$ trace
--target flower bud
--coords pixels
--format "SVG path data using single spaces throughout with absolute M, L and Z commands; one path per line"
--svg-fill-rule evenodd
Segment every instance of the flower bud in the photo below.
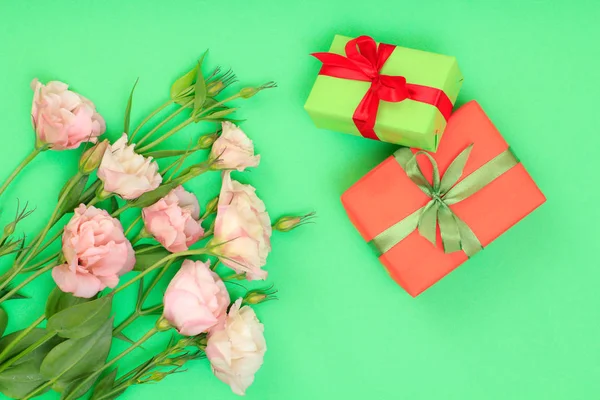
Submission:
M 158 319 L 155 326 L 156 326 L 156 329 L 160 332 L 166 331 L 172 328 L 172 327 L 168 320 L 165 318 L 161 316 L 162 317 Z
M 248 88 L 243 88 L 239 93 L 242 98 L 246 99 L 250 98 L 260 91 L 257 89 L 259 88 L 251 87 L 246 87 Z
M 267 83 L 262 85 L 258 87 L 249 87 L 241 89 L 239 93 L 240 97 L 241 97 L 245 99 L 251 98 L 259 92 L 265 89 L 275 88 L 276 86 L 275 82 L 269 82 Z
M 138 384 L 142 384 L 152 382 L 159 382 L 169 375 L 172 372 L 168 371 L 156 371 L 137 379 Z
M 198 141 L 198 149 L 207 149 L 211 148 L 215 141 L 218 139 L 219 135 L 218 133 L 212 133 L 214 134 L 205 135 L 201 136 Z
M 298 227 L 310 222 L 315 217 L 315 213 L 314 212 L 301 216 L 285 216 L 281 218 L 273 225 L 273 229 L 277 231 L 284 232 L 288 232 Z
M 85 151 L 81 156 L 79 164 L 79 169 L 82 174 L 88 175 L 98 168 L 101 162 L 105 152 L 109 145 L 108 140 L 103 140 Z
M 4 237 L 7 237 L 11 235 L 15 232 L 16 224 L 17 226 L 17 221 L 13 221 L 6 225 L 4 229 Z
M 255 305 L 267 301 L 271 300 L 275 300 L 278 298 L 274 295 L 277 293 L 277 290 L 274 290 L 273 286 L 265 289 L 256 289 L 248 291 L 244 297 L 242 303 L 248 305 Z
M 207 84 L 207 96 L 210 97 L 214 97 L 218 95 L 225 87 L 225 85 L 222 81 L 218 80 L 218 81 L 211 82 Z
M 28 202 L 25 206 L 21 211 L 20 204 L 18 204 L 15 219 L 9 223 L 4 227 L 3 234 L 1 241 L 3 241 L 10 236 L 13 235 L 19 222 L 21 221 L 33 213 L 34 210 L 28 210 Z

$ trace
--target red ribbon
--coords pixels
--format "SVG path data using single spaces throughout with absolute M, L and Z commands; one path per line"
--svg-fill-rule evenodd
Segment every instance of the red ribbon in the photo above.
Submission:
M 408 99 L 433 105 L 438 108 L 447 121 L 454 106 L 442 89 L 407 83 L 405 77 L 401 76 L 382 75 L 380 71 L 389 57 L 393 53 L 395 46 L 382 43 L 378 45 L 370 36 L 361 36 L 348 42 L 345 48 L 346 57 L 338 54 L 328 53 L 317 53 L 311 54 L 323 63 L 321 70 L 318 74 L 339 78 L 371 82 L 371 86 L 361 101 L 354 113 L 353 120 L 361 135 L 369 139 L 379 140 L 374 130 L 379 104 L 381 100 L 389 102 L 400 102 Z

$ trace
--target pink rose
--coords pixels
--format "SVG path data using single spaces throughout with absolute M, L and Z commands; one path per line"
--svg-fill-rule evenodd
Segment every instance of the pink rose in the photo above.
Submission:
M 164 298 L 164 316 L 182 335 L 194 336 L 207 331 L 225 318 L 230 298 L 223 282 L 218 275 L 209 268 L 210 262 L 203 263 L 199 261 L 185 260 L 180 269 L 168 285 Z
M 66 263 L 53 268 L 52 275 L 56 283 L 62 291 L 72 293 L 77 297 L 90 298 L 106 287 L 114 288 L 119 282 L 120 276 L 132 270 L 135 263 L 135 255 L 131 244 L 124 235 L 122 226 L 118 220 L 110 216 L 106 211 L 91 206 L 87 208 L 82 204 L 74 211 L 74 215 L 65 227 L 62 239 L 62 248 Z
M 251 307 L 245 306 L 240 308 L 242 299 L 238 299 L 231 308 L 222 329 L 215 329 L 209 336 L 205 352 L 211 364 L 213 372 L 218 379 L 229 385 L 235 394 L 244 395 L 246 390 L 254 380 L 254 375 L 261 367 L 266 349 L 266 343 L 264 337 L 264 328 L 257 318 L 255 313 Z
M 254 167 L 258 166 L 260 159 L 260 155 L 254 155 L 254 147 L 252 142 L 243 131 L 231 122 L 226 121 L 222 123 L 222 132 L 220 136 L 214 143 L 212 147 L 211 154 L 211 159 L 219 159 L 218 167 L 222 169 L 234 169 L 241 171 L 249 167 Z
M 98 170 L 98 178 L 102 180 L 105 192 L 115 193 L 125 199 L 135 199 L 144 193 L 149 192 L 157 188 L 162 183 L 162 177 L 158 172 L 158 164 L 149 157 L 147 158 L 134 152 L 135 144 L 127 145 L 128 138 L 124 133 L 122 137 L 106 149 L 102 160 Z
M 231 180 L 230 172 L 224 172 L 222 188 L 220 194 L 214 230 L 214 238 L 211 243 L 217 246 L 212 250 L 220 256 L 221 262 L 238 273 L 245 272 L 248 280 L 261 279 L 266 279 L 268 273 L 260 268 L 266 264 L 266 259 L 271 249 L 270 238 L 272 231 L 270 219 L 263 202 L 256 196 L 254 187 Z
M 34 94 L 32 109 L 32 121 L 39 141 L 50 145 L 53 150 L 73 149 L 79 147 L 82 142 L 97 142 L 96 138 L 105 132 L 106 128 L 105 121 L 97 112 L 93 103 L 79 94 L 69 90 L 67 84 L 57 81 L 52 81 L 45 85 L 34 79 L 31 84 Z
M 154 204 L 141 210 L 146 230 L 160 243 L 170 252 L 178 252 L 185 251 L 203 235 L 204 231 L 199 220 L 200 207 L 196 196 L 179 186 L 171 191 L 163 198 Z

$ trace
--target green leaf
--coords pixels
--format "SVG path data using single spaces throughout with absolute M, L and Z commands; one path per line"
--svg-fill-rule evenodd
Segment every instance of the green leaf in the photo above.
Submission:
M 170 89 L 170 93 L 171 99 L 175 100 L 180 99 L 186 95 L 186 91 L 191 87 L 198 73 L 198 64 L 193 69 L 175 81 Z
M 121 332 L 117 332 L 119 333 L 113 334 L 113 337 L 131 344 L 132 344 L 136 343 L 131 339 Z
M 153 204 L 165 196 L 173 189 L 180 185 L 175 182 L 169 182 L 164 184 L 163 184 L 153 191 L 149 192 L 143 194 L 135 200 L 130 203 L 132 207 L 145 207 L 149 206 Z
M 1 307 L 0 308 L 0 337 L 2 337 L 5 331 L 8 324 L 8 315 L 5 310 Z
M 38 348 L 14 363 L 6 370 L 0 373 L 0 391 L 9 397 L 16 398 L 22 398 L 35 389 L 47 381 L 40 373 L 40 366 L 44 358 L 53 347 L 54 347 L 62 340 L 56 337 L 49 340 Z M 40 328 L 36 328 L 23 338 L 19 342 L 12 350 L 7 353 L 6 360 L 20 353 L 25 349 L 47 335 L 48 331 Z M 6 336 L 0 340 L 0 352 L 22 332 L 19 331 Z
M 211 97 L 210 97 L 206 99 L 204 103 L 204 108 L 208 108 L 214 106 L 216 103 L 217 105 L 217 100 Z
M 57 313 L 47 320 L 47 330 L 54 331 L 61 337 L 74 339 L 86 337 L 103 325 L 108 318 L 110 314 L 112 303 L 112 296 L 106 296 L 95 300 L 75 305 Z
M 112 330 L 113 320 L 112 318 L 104 322 L 104 324 L 88 336 L 75 339 L 70 339 L 53 348 L 44 359 L 40 367 L 40 372 L 45 378 L 59 382 L 58 387 L 67 387 L 67 383 L 69 383 L 95 371 L 102 367 L 107 359 L 112 341 Z
M 170 252 L 163 247 L 149 244 L 142 244 L 135 247 L 136 259 L 136 263 L 134 269 L 136 271 L 144 271 L 155 263 L 171 254 Z
M 23 243 L 23 239 L 16 240 L 12 240 L 12 238 L 8 238 L 8 240 L 0 246 L 0 257 L 20 251 L 20 247 L 22 247 Z
M 70 191 L 68 195 L 61 208 L 62 213 L 68 213 L 73 211 L 80 203 L 80 199 L 84 191 L 90 175 L 82 175 Z
M 29 393 L 46 382 L 47 380 L 39 373 L 39 365 L 32 361 L 11 366 L 10 368 L 0 373 L 0 391 L 6 396 L 16 399 L 22 399 Z
M 95 180 L 81 195 L 79 199 L 78 204 L 88 204 L 95 197 L 96 191 L 101 184 L 102 182 L 98 179 Z
M 191 87 L 184 91 L 179 99 L 175 100 L 174 99 L 175 103 L 185 108 L 189 108 L 193 109 L 194 89 L 193 85 Z
M 7 299 L 5 301 L 11 300 L 22 299 L 29 299 L 29 297 L 21 294 L 17 292 L 18 293 L 15 293 Z M 8 294 L 12 289 L 10 285 L 4 288 L 5 289 L 0 290 L 0 297 L 4 297 L 7 293 Z
M 33 344 L 37 342 L 49 334 L 48 330 L 40 328 L 35 328 L 20 340 L 15 347 L 10 350 L 4 357 L 4 359 L 9 359 L 18 354 Z M 49 340 L 27 355 L 18 360 L 12 365 L 13 367 L 32 360 L 38 360 L 38 366 L 46 353 L 56 345 L 62 341 L 62 339 L 56 337 Z M 0 351 L 4 350 L 22 331 L 17 331 L 6 336 L 0 339 Z
M 223 118 L 231 114 L 237 110 L 237 108 L 228 108 L 230 109 L 226 109 L 215 112 L 205 117 L 202 117 L 202 119 L 207 120 L 218 120 Z
M 134 91 L 139 81 L 139 77 L 135 82 L 131 91 L 126 108 L 125 114 L 124 125 L 124 133 L 128 134 L 129 133 L 130 125 L 130 117 L 132 106 L 133 97 Z
M 59 312 L 76 305 L 85 303 L 94 300 L 90 299 L 76 297 L 69 293 L 62 292 L 59 287 L 55 287 L 49 296 L 46 302 L 46 308 L 45 315 L 47 319 L 51 318 L 51 317 Z
M 53 389 L 61 393 L 62 393 L 60 399 L 65 400 L 69 398 L 75 399 L 79 399 L 88 392 L 97 380 L 98 377 L 95 372 L 90 373 L 68 383 L 61 381 L 57 382 L 53 387 Z M 91 377 L 91 379 L 87 380 L 83 386 L 79 387 L 80 383 Z
M 117 374 L 117 368 L 113 369 L 107 374 L 99 380 L 94 390 L 92 395 L 91 400 L 94 400 L 98 398 L 112 390 L 114 385 Z
M 208 51 L 206 51 L 198 62 L 197 73 L 195 85 L 194 110 L 195 113 L 201 110 L 203 106 L 206 99 L 207 92 L 206 83 L 202 71 L 202 64 L 205 57 Z

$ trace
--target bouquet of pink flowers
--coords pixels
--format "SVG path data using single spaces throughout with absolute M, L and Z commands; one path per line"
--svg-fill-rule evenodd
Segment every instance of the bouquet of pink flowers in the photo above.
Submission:
M 0 197 L 29 161 L 48 150 L 61 151 L 86 146 L 80 157 L 78 172 L 66 182 L 46 226 L 30 240 L 16 236 L 17 224 L 31 213 L 27 206 L 18 209 L 14 220 L 6 225 L 0 244 L 0 257 L 10 265 L 0 277 L 0 304 L 11 299 L 23 299 L 22 290 L 37 277 L 50 272 L 56 285 L 53 292 L 41 294 L 46 300 L 45 312 L 25 328 L 4 336 L 9 314 L 0 306 L 0 392 L 12 398 L 29 399 L 51 390 L 60 392 L 63 400 L 77 399 L 91 391 L 93 400 L 115 399 L 132 385 L 159 381 L 182 368 L 188 361 L 207 356 L 216 377 L 230 386 L 234 393 L 244 394 L 262 364 L 266 347 L 262 326 L 251 306 L 274 298 L 273 286 L 247 290 L 239 281 L 265 280 L 268 272 L 263 269 L 271 248 L 270 239 L 273 231 L 287 232 L 309 221 L 313 215 L 283 217 L 273 224 L 264 204 L 252 186 L 234 180 L 231 173 L 258 166 L 260 159 L 251 140 L 229 117 L 236 109 L 230 105 L 233 100 L 250 98 L 275 84 L 244 88 L 221 101 L 217 97 L 237 80 L 233 74 L 216 68 L 208 77 L 202 73 L 202 58 L 196 66 L 172 85 L 169 100 L 146 117 L 134 130 L 129 129 L 134 90 L 128 98 L 122 135 L 114 142 L 100 139 L 107 126 L 92 102 L 60 82 L 33 82 L 32 122 L 36 135 L 35 148 L 0 187 Z M 153 336 L 172 329 L 169 345 L 129 371 L 116 370 L 120 360 Z M 222 173 L 221 192 L 202 208 L 195 194 L 184 188 L 185 183 L 213 170 Z M 187 149 L 157 147 L 189 124 L 202 122 L 219 123 L 218 131 L 200 136 Z M 115 325 L 112 305 L 119 303 L 119 293 L 134 284 L 138 286 L 134 308 L 128 317 Z M 135 341 L 123 333 L 136 319 L 153 317 L 157 320 L 152 328 Z M 150 302 L 159 284 L 178 268 L 159 302 Z M 125 351 L 108 359 L 114 339 L 130 342 Z M 226 285 L 243 286 L 245 294 L 233 298 Z M 205 149 L 209 155 L 199 162 L 192 157 Z M 51 251 L 58 237 L 62 237 L 61 251 Z M 55 227 L 65 220 L 63 230 Z

